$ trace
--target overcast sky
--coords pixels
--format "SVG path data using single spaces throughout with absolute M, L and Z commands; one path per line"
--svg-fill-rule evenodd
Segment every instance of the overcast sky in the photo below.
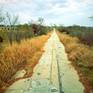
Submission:
M 28 23 L 26 22 L 33 20 L 31 19 L 35 20 L 39 19 L 37 18 L 40 17 L 44 18 L 45 22 L 45 24 L 51 25 L 52 24 L 56 24 L 71 25 L 75 24 L 80 25 L 93 26 L 93 21 L 92 21 L 87 17 L 93 16 L 93 0 L 0 0 L 0 6 L 2 6 L 3 7 L 5 11 L 9 11 L 11 13 L 15 15 L 16 13 L 19 17 L 20 23 Z

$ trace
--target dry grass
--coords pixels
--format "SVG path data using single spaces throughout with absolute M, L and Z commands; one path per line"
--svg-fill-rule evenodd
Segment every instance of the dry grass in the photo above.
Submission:
M 27 73 L 26 75 L 30 74 L 32 71 L 33 67 L 37 64 L 40 57 L 43 51 L 43 49 L 42 49 L 44 45 L 48 38 L 49 38 L 50 34 L 47 35 L 39 36 L 38 37 L 26 40 L 22 40 L 20 44 L 16 43 L 13 43 L 12 47 L 11 45 L 10 45 L 6 47 L 0 55 L 0 85 L 1 87 L 7 83 L 7 81 L 11 79 L 11 78 L 18 70 L 23 68 L 26 69 Z
M 80 74 L 83 74 L 84 78 L 85 76 L 86 78 L 87 79 L 89 83 L 92 87 L 93 89 L 93 49 L 86 45 L 80 43 L 78 38 L 69 36 L 69 35 L 58 33 L 60 32 L 57 32 L 60 39 L 63 44 L 64 44 L 66 52 L 67 52 L 69 60 L 71 60 L 73 65 L 77 68 Z

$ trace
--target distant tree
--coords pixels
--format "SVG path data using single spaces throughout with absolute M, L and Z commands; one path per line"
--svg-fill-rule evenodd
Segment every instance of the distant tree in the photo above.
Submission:
M 8 34 L 8 38 L 11 45 L 12 44 L 14 37 L 14 33 L 16 32 L 13 32 L 15 28 L 17 23 L 18 23 L 18 16 L 11 16 L 7 11 L 5 21 L 5 25 L 8 26 L 9 30 Z M 16 33 L 16 35 L 17 35 L 17 34 Z
M 37 21 L 33 21 L 32 19 L 31 24 L 31 28 L 33 29 L 31 29 L 33 34 L 35 35 L 39 35 L 46 34 L 48 30 L 50 27 L 48 26 L 44 26 L 44 19 L 41 17 L 39 17 Z
M 1 10 L 0 8 L 0 23 L 2 23 L 5 19 L 3 12 L 2 8 Z
M 34 35 L 37 35 L 38 31 L 38 25 L 36 24 L 32 24 L 32 31 Z
M 41 17 L 39 17 L 38 20 L 38 33 L 39 35 L 46 34 L 46 33 L 45 29 L 43 25 L 44 23 L 44 19 Z
M 6 15 L 6 19 L 7 25 L 11 26 L 9 27 L 15 26 L 18 22 L 18 16 L 16 15 L 11 16 L 7 11 Z
M 43 25 L 44 21 L 44 19 L 40 17 L 39 16 L 38 21 L 39 25 Z
M 0 8 L 0 25 L 2 25 L 3 22 L 4 22 L 5 18 L 3 13 L 3 9 L 2 8 Z M 0 43 L 2 43 L 3 42 L 3 36 L 0 34 Z M 0 44 L 0 47 L 1 47 L 1 44 Z M 1 32 L 0 32 L 1 33 Z
M 92 16 L 88 18 L 92 19 L 90 20 L 93 20 L 93 16 Z

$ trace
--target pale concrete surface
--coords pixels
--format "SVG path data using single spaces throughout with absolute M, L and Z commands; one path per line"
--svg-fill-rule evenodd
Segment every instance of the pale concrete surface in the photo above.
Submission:
M 84 93 L 83 90 L 84 92 L 84 88 L 83 86 L 79 80 L 78 74 L 77 73 L 74 68 L 70 65 L 70 61 L 68 61 L 67 56 L 65 52 L 64 46 L 63 45 L 60 41 L 55 31 L 54 31 L 50 38 L 48 40 L 46 44 L 45 45 L 44 49 L 45 51 L 34 70 L 34 72 L 32 76 L 32 77 L 24 79 L 19 80 L 15 82 L 7 89 L 5 93 L 62 93 L 62 92 L 59 91 L 62 90 L 64 91 L 64 93 Z
M 79 82 L 79 77 L 76 71 L 73 66 L 72 66 L 70 61 L 68 61 L 67 55 L 65 51 L 64 45 L 60 42 L 58 37 L 57 36 L 56 34 L 55 37 L 56 38 L 55 41 L 56 56 L 59 66 L 60 71 L 60 75 L 61 79 L 60 77 L 62 84 L 62 88 L 64 91 L 64 93 L 84 93 L 84 87 L 80 81 Z
M 24 70 L 19 70 L 13 77 L 13 79 L 15 79 L 23 77 L 26 73 L 27 72 L 23 69 Z

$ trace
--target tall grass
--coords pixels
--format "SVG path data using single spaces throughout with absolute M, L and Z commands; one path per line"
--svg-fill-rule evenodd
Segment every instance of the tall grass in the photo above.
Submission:
M 43 47 L 45 42 L 46 42 L 50 35 L 49 34 L 47 35 L 38 36 L 38 37 L 26 40 L 23 40 L 19 43 L 21 44 L 15 43 L 13 43 L 13 44 L 6 47 L 0 55 L 0 87 L 1 87 L 7 83 L 7 81 L 11 79 L 11 78 L 18 70 L 23 68 L 27 71 L 29 71 L 29 69 L 27 68 L 33 69 L 33 67 L 37 64 L 40 57 L 41 56 L 42 48 Z
M 78 69 L 80 75 L 83 75 L 87 80 L 90 86 L 93 88 L 93 49 L 92 49 L 88 46 L 81 43 L 80 44 L 80 40 L 76 37 L 72 37 L 68 35 L 64 34 L 58 32 L 58 35 L 62 43 L 64 44 L 66 52 L 67 52 L 69 60 L 71 60 L 72 64 Z

